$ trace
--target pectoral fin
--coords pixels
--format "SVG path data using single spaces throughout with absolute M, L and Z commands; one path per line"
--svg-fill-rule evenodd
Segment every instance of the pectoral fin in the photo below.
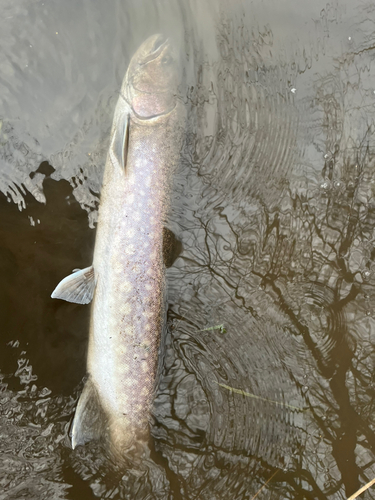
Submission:
M 91 266 L 81 270 L 76 270 L 70 275 L 63 279 L 56 287 L 51 296 L 52 298 L 56 298 L 79 304 L 88 304 L 92 300 L 95 288 L 95 278 L 93 266 Z
M 129 138 L 129 128 L 130 124 L 129 115 L 126 113 L 121 113 L 118 118 L 116 124 L 112 141 L 111 146 L 111 153 L 112 161 L 116 162 L 123 170 L 125 173 L 126 169 L 126 164 L 128 148 Z
M 105 415 L 100 404 L 98 393 L 96 388 L 90 377 L 89 377 L 85 384 L 83 391 L 78 402 L 71 430 L 71 441 L 73 450 L 77 445 L 83 445 L 92 440 L 99 439 L 104 435 L 107 423 L 106 420 Z

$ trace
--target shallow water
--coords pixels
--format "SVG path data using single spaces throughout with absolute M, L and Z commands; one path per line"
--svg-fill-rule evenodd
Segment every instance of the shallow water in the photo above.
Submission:
M 0 499 L 91 499 L 96 498 L 177 499 L 252 499 L 260 489 L 257 499 L 344 499 L 374 477 L 375 258 L 374 241 L 375 206 L 374 135 L 375 88 L 374 69 L 375 9 L 371 2 L 257 2 L 232 5 L 206 0 L 202 2 L 79 1 L 73 5 L 60 1 L 0 1 L 2 16 L 0 20 L 0 191 L 1 344 L 0 357 Z M 92 259 L 100 186 L 118 90 L 131 55 L 146 37 L 158 31 L 170 35 L 179 46 L 185 74 L 182 91 L 188 112 L 186 140 L 173 196 L 170 227 L 181 242 L 184 250 L 167 272 L 169 306 L 163 366 L 151 424 L 152 441 L 150 459 L 126 471 L 115 471 L 97 443 L 71 450 L 67 434 L 84 378 L 89 308 L 49 299 L 57 282 L 74 268 L 86 267 Z M 370 489 L 360 498 L 373 498 Z

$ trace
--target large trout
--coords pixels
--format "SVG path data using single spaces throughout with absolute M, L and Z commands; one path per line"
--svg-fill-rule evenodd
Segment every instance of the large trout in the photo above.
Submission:
M 184 133 L 185 111 L 183 104 L 177 97 L 179 74 L 177 59 L 169 41 L 157 34 L 145 41 L 132 58 L 123 82 L 115 113 L 108 156 L 106 163 L 101 196 L 93 265 L 85 269 L 76 271 L 61 281 L 51 296 L 77 303 L 92 303 L 87 366 L 88 377 L 77 406 L 72 428 L 72 447 L 105 435 L 115 451 L 124 454 L 141 442 L 147 439 L 150 411 L 153 399 L 158 368 L 158 356 L 165 315 L 165 273 L 163 259 L 163 227 L 168 210 L 173 171 L 178 162 Z

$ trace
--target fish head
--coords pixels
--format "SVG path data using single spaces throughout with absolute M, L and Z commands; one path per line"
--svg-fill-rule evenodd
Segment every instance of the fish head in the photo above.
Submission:
M 167 114 L 176 106 L 177 91 L 180 78 L 180 71 L 176 52 L 169 39 L 159 34 L 150 37 L 140 46 L 132 58 L 125 76 L 121 91 L 122 94 L 133 110 L 140 118 L 149 118 Z

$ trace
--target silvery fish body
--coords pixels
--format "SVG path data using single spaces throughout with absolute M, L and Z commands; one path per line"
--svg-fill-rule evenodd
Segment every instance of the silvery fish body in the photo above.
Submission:
M 184 134 L 185 108 L 177 96 L 179 75 L 176 57 L 169 42 L 159 35 L 155 35 L 144 42 L 133 57 L 124 79 L 115 112 L 110 148 L 104 173 L 94 254 L 93 265 L 66 278 L 58 285 L 52 296 L 83 303 L 88 302 L 93 295 L 87 363 L 88 379 L 78 404 L 72 428 L 72 447 L 103 434 L 102 417 L 106 423 L 106 435 L 113 449 L 123 455 L 138 442 L 147 439 L 150 411 L 152 405 L 158 368 L 158 357 L 165 313 L 165 274 L 163 258 L 163 227 L 169 207 L 169 200 L 173 173 L 178 162 Z

